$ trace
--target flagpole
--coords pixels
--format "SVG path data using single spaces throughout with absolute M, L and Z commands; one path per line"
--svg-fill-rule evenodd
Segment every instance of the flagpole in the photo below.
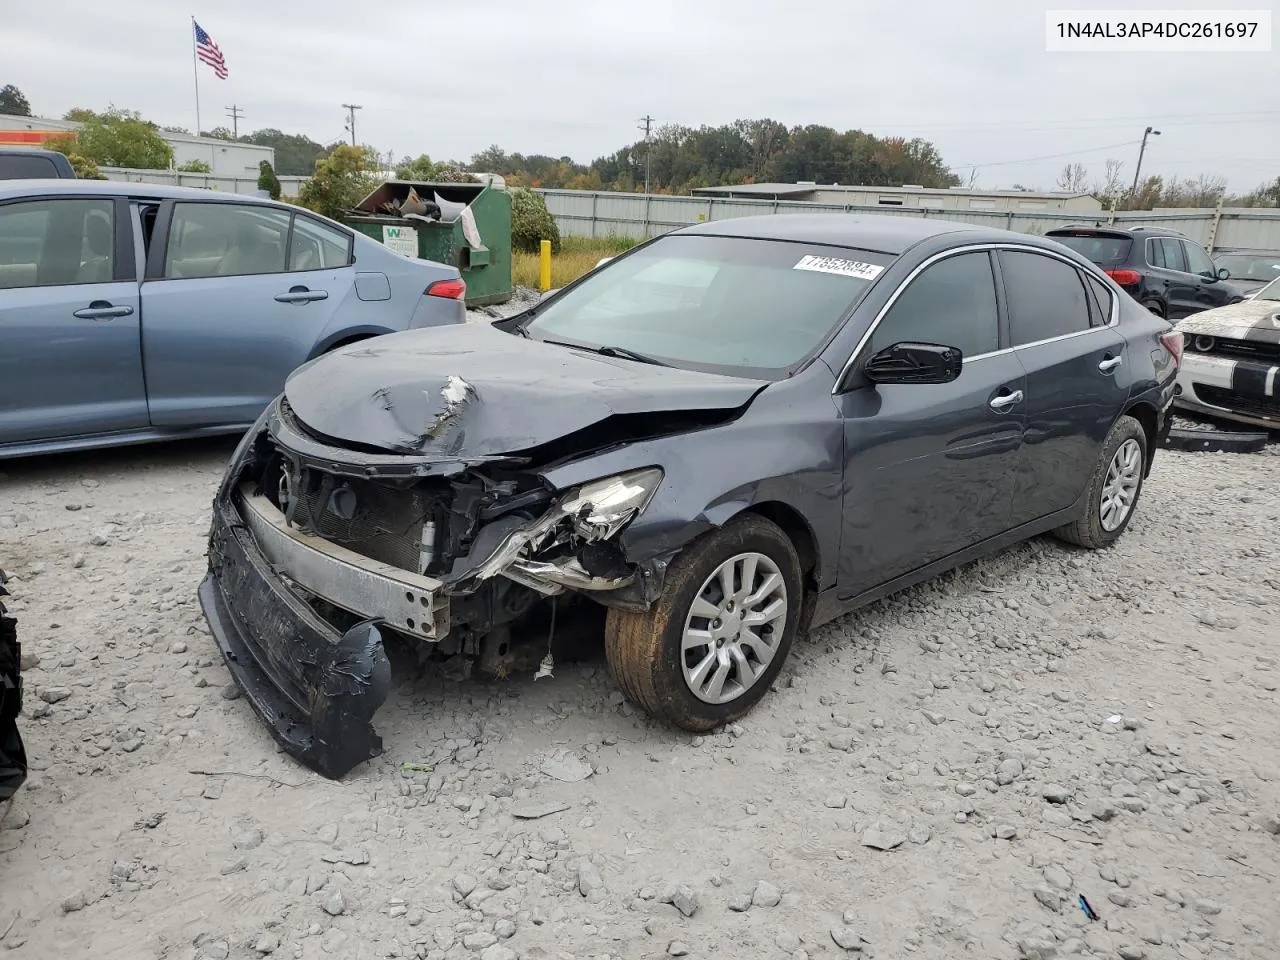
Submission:
M 198 60 L 196 43 L 195 38 L 195 23 L 193 15 L 191 18 L 191 37 L 193 48 L 193 75 L 195 95 L 196 128 L 194 132 L 197 137 L 201 136 L 200 111 L 199 105 L 198 64 Z

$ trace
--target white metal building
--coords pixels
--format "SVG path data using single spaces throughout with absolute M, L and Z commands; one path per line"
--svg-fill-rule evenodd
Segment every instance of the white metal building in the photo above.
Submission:
M 213 176 L 245 178 L 258 176 L 260 161 L 266 160 L 275 166 L 274 148 L 191 135 L 157 131 L 173 150 L 175 168 L 198 159 L 209 165 Z M 0 115 L 0 146 L 40 148 L 45 135 L 73 131 L 80 125 L 70 121 L 43 118 Z
M 1101 211 L 1102 207 L 1098 200 L 1087 193 L 1012 191 L 990 191 L 962 188 L 927 188 L 916 186 L 887 187 L 809 183 L 763 183 L 693 189 L 693 195 L 703 197 L 804 201 L 830 204 L 1003 212 L 1067 211 L 1084 213 Z

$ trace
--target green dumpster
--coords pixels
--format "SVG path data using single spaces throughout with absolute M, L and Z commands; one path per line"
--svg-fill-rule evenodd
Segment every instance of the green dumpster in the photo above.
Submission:
M 344 220 L 352 228 L 405 255 L 457 266 L 466 285 L 466 303 L 469 308 L 507 302 L 513 294 L 511 223 L 511 200 L 500 178 L 491 178 L 487 183 L 448 183 L 387 181 L 358 204 Z

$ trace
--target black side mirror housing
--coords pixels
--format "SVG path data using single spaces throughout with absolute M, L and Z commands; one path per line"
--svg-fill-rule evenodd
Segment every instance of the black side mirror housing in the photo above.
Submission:
M 937 344 L 914 342 L 899 342 L 876 353 L 866 363 L 863 371 L 868 380 L 876 384 L 943 384 L 952 382 L 960 376 L 963 363 L 963 353 L 959 348 Z

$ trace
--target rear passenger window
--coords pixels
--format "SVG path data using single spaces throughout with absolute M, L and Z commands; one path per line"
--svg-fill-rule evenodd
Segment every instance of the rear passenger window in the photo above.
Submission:
M 958 347 L 965 358 L 992 352 L 999 348 L 998 314 L 993 276 L 989 255 L 984 251 L 956 255 L 934 263 L 908 284 L 880 322 L 871 338 L 868 356 L 896 343 L 919 342 Z
M 1089 274 L 1084 274 L 1086 281 L 1086 287 L 1090 295 L 1091 311 L 1095 306 L 1098 311 L 1097 319 L 1093 326 L 1106 326 L 1110 321 L 1113 305 L 1113 295 L 1110 289 L 1101 281 Z
M 0 206 L 0 289 L 109 282 L 114 279 L 114 203 L 105 199 L 59 199 L 21 202 Z
M 1077 269 L 1063 261 L 1041 254 L 1007 251 L 1000 251 L 1000 261 L 1008 302 L 1012 340 L 1015 347 L 1087 330 L 1091 327 L 1092 316 L 1083 281 Z
M 1154 266 L 1184 272 L 1189 272 L 1183 253 L 1182 245 L 1178 240 L 1170 238 L 1153 238 L 1148 241 L 1149 262 Z
M 339 268 L 349 265 L 350 238 L 338 230 L 304 216 L 295 216 L 289 267 L 290 272 Z
M 174 279 L 284 273 L 290 221 L 290 213 L 268 207 L 221 203 L 183 202 L 175 205 L 165 258 L 165 278 Z

